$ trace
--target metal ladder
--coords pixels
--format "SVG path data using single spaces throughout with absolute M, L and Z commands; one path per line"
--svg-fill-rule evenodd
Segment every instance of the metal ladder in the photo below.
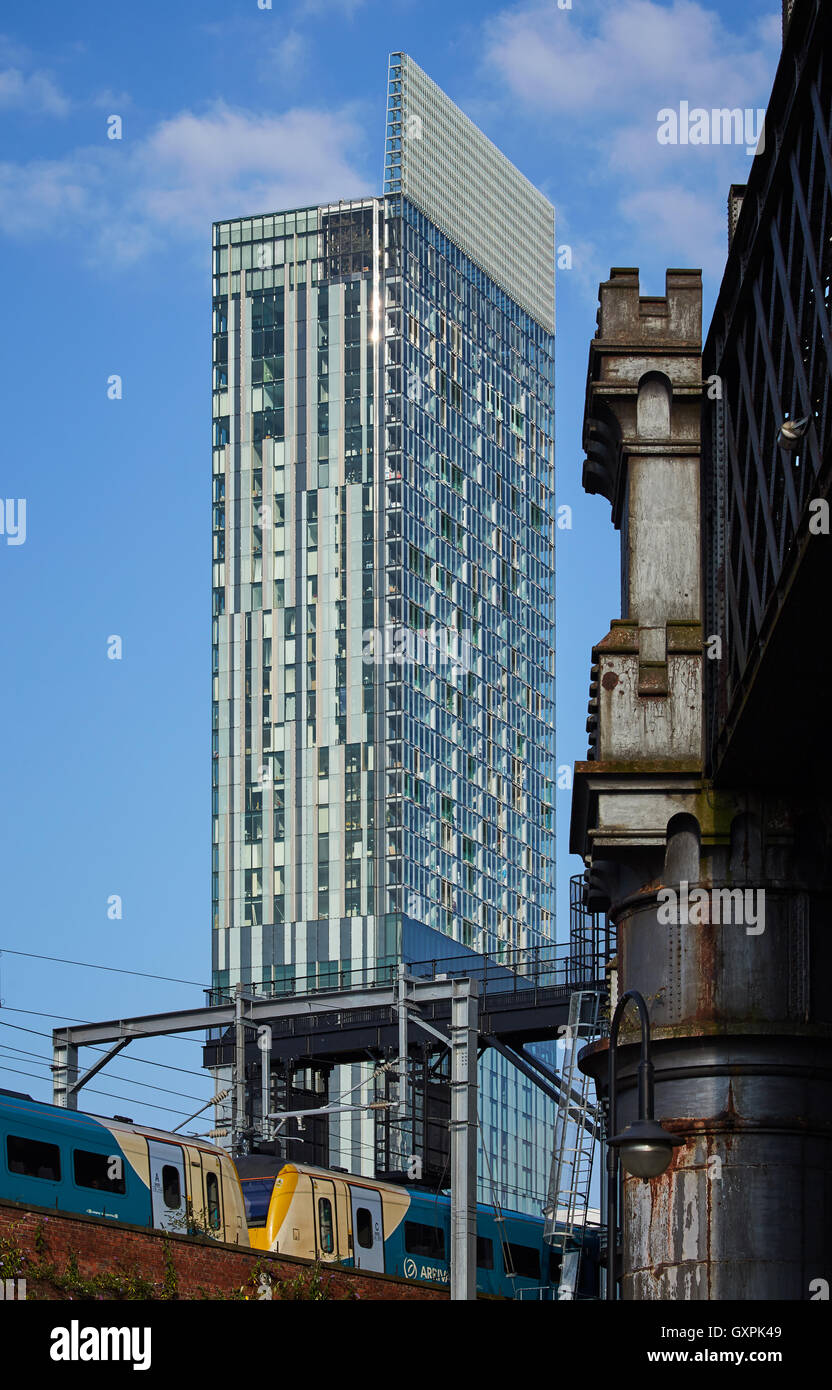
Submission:
M 581 1243 L 576 1237 L 576 1229 L 583 1230 L 586 1225 L 594 1157 L 601 1121 L 600 1110 L 590 1100 L 590 1078 L 579 1070 L 577 1062 L 581 1049 L 600 1033 L 599 1015 L 601 1000 L 600 990 L 574 991 L 570 998 L 569 1016 L 561 1077 L 561 1094 L 556 1113 L 550 1181 L 544 1213 L 544 1239 L 563 1254 L 562 1271 L 569 1274 L 568 1282 L 562 1278 L 563 1291 L 558 1297 L 573 1297 L 577 1288 Z

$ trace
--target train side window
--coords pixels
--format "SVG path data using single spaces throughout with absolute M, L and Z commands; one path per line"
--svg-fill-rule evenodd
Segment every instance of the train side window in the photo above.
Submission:
M 404 1227 L 404 1242 L 406 1251 L 411 1254 L 445 1260 L 445 1234 L 444 1229 L 428 1224 L 411 1221 L 406 1221 Z
M 127 1191 L 124 1173 L 124 1159 L 119 1155 L 106 1155 L 89 1151 L 73 1150 L 74 1179 L 77 1185 L 114 1194 L 123 1194 Z
M 491 1239 L 485 1237 L 477 1236 L 476 1253 L 476 1264 L 478 1268 L 489 1270 L 493 1270 L 494 1266 L 494 1262 L 493 1243 Z
M 219 1182 L 215 1173 L 207 1173 L 206 1178 L 207 1212 L 209 1225 L 212 1230 L 219 1230 L 221 1223 Z
M 9 1171 L 16 1174 L 53 1181 L 61 1181 L 60 1152 L 58 1146 L 40 1141 L 12 1135 L 7 1135 L 7 1158 Z
M 367 1208 L 357 1207 L 355 1214 L 356 1236 L 358 1245 L 362 1248 L 367 1249 L 373 1248 L 373 1232 L 371 1212 Z
M 318 1202 L 319 1222 L 322 1253 L 329 1254 L 334 1253 L 334 1237 L 332 1205 L 328 1198 L 321 1197 Z M 372 1245 L 372 1232 L 370 1232 L 370 1240 L 368 1244 Z M 364 1244 L 361 1239 L 359 1234 L 359 1244 Z M 359 1211 L 366 1211 L 362 1207 Z
M 162 1169 L 163 1196 L 166 1207 L 177 1210 L 181 1204 L 181 1191 L 179 1170 L 172 1165 L 163 1164 Z
M 518 1277 L 540 1279 L 540 1255 L 537 1249 L 523 1245 L 509 1242 L 507 1246 L 507 1273 L 509 1264 Z

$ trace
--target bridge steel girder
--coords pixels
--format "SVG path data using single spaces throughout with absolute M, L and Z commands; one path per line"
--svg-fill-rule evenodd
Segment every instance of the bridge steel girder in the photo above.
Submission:
M 470 1300 L 476 1299 L 477 1061 L 479 982 L 466 978 L 439 982 L 407 981 L 407 1003 L 418 1010 L 420 1005 L 446 1002 L 450 1008 L 451 1090 L 451 1299 Z M 234 1029 L 235 1072 L 244 1066 L 245 1049 L 241 1042 L 244 1029 L 285 1017 L 292 1018 L 315 1012 L 312 1000 L 252 1001 L 239 990 L 233 1004 L 97 1024 L 85 1024 L 53 1031 L 55 1104 L 77 1109 L 77 1095 L 84 1081 L 102 1068 L 109 1059 L 135 1038 L 227 1025 Z M 77 1060 L 79 1046 L 109 1042 L 115 1044 L 107 1055 L 79 1079 Z M 392 1008 L 400 999 L 399 985 L 372 992 L 373 1005 Z M 356 1004 L 354 992 L 327 998 L 326 1011 Z M 235 1103 L 233 1128 L 239 1130 L 241 1122 L 239 1097 Z M 366 1006 L 366 994 L 357 991 L 362 1004 Z

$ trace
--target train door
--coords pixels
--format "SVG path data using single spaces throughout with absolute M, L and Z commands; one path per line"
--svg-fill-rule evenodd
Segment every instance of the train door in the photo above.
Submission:
M 184 1158 L 180 1146 L 148 1138 L 148 1149 L 153 1225 L 158 1228 L 186 1232 L 186 1196 Z
M 204 1186 L 204 1198 L 203 1221 L 209 1234 L 215 1238 L 233 1240 L 234 1232 L 226 1229 L 223 1195 L 222 1170 L 218 1156 L 201 1151 Z
M 335 1183 L 331 1180 L 312 1178 L 316 1256 L 325 1261 L 334 1261 L 338 1259 L 338 1242 Z
M 367 1188 L 350 1186 L 353 1238 L 354 1267 L 380 1272 L 384 1272 L 384 1257 L 382 1207 L 381 1193 Z

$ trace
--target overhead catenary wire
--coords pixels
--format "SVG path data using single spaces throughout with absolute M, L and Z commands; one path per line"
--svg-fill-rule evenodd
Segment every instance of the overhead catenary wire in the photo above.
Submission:
M 132 1055 L 123 1054 L 123 1060 L 149 1066 L 158 1067 L 188 1075 L 204 1077 L 206 1072 L 190 1068 L 184 1068 L 156 1061 L 153 1059 L 143 1058 Z M 16 1025 L 0 1018 L 0 1026 L 10 1028 L 41 1037 L 51 1038 L 53 1034 L 42 1030 L 37 1030 L 20 1025 Z M 89 1051 L 104 1055 L 109 1049 L 90 1046 Z
M 89 1093 L 106 1096 L 110 1098 L 125 1101 L 130 1104 L 139 1105 L 156 1110 L 162 1110 L 172 1114 L 181 1115 L 186 1113 L 185 1107 L 176 1109 L 153 1101 L 145 1101 L 139 1098 L 126 1096 L 101 1090 L 93 1087 L 88 1087 Z M 12 1074 L 26 1076 L 41 1082 L 47 1079 L 32 1073 L 4 1065 L 4 1059 L 0 1058 L 0 1071 Z
M 371 1083 L 375 1075 L 397 1068 L 398 1058 L 392 1058 L 388 1062 L 376 1064 L 376 1071 L 333 1099 L 330 1103 L 335 1104 L 339 1103 L 363 1085 Z M 145 1058 L 136 1057 L 125 1053 L 121 1055 L 123 1061 L 134 1062 L 153 1067 L 159 1067 L 203 1078 L 206 1072 L 188 1068 L 183 1068 Z M 0 1018 L 0 1025 L 12 1028 L 38 1036 L 51 1037 L 51 1033 L 42 1030 L 28 1029 L 21 1025 L 11 1024 Z M 549 1145 L 544 1141 L 527 1140 L 533 1150 L 546 1157 L 550 1154 Z M 11 1009 L 12 1012 L 64 1019 L 64 1015 L 43 1014 L 42 1011 Z M 90 1046 L 89 1051 L 103 1053 L 108 1049 Z M 519 1195 L 524 1195 L 523 1189 L 505 1187 Z M 181 1036 L 182 1041 L 198 1041 L 198 1040 Z M 120 1077 L 118 1078 L 132 1082 L 134 1078 Z M 166 1037 L 179 1037 L 182 1035 L 166 1035 Z M 359 1145 L 359 1147 L 370 1148 L 370 1145 Z M 72 1020 L 78 1022 L 87 1022 L 87 1020 Z
M 125 1096 L 101 1090 L 94 1087 L 86 1087 L 91 1094 L 102 1095 L 112 1099 L 122 1100 L 130 1104 L 178 1115 L 185 1114 L 184 1108 L 178 1109 L 140 1098 Z M 531 1194 L 510 1184 L 493 1180 L 498 1191 L 520 1197 L 527 1201 L 543 1201 L 543 1194 Z M 6 1066 L 4 1058 L 0 1057 L 0 1071 L 15 1075 L 21 1075 L 42 1082 L 47 1079 L 34 1073 Z M 359 1149 L 370 1155 L 375 1155 L 374 1145 L 351 1139 L 350 1147 Z M 435 1196 L 442 1195 L 438 1189 Z M 437 1187 L 441 1188 L 441 1180 Z
M 0 957 L 5 954 L 102 971 L 165 982 L 183 984 L 203 990 L 211 989 L 205 983 L 120 967 L 113 967 L 96 963 L 79 961 L 1 947 Z M 181 1114 L 185 1112 L 150 1101 L 143 1101 L 139 1098 L 122 1096 L 92 1087 L 87 1087 L 90 1093 L 102 1095 L 170 1113 Z M 504 1183 L 496 1184 L 492 1174 L 481 1124 L 478 1119 L 483 1154 L 489 1171 L 489 1179 L 492 1190 L 496 1185 L 503 1191 L 527 1198 L 529 1194 Z M 67 1022 L 90 1023 L 90 1020 L 73 1019 L 69 1016 L 46 1013 L 42 1011 L 16 1009 L 3 1006 L 5 1011 L 51 1018 Z M 142 1086 L 169 1094 L 185 1096 L 186 1094 L 140 1082 L 135 1078 L 112 1074 L 115 1079 L 123 1080 L 132 1085 Z M 190 1069 L 179 1068 L 147 1059 L 132 1057 L 127 1060 L 184 1072 L 194 1075 L 202 1074 Z M 360 1081 L 343 1093 L 338 1099 L 344 1099 L 371 1081 L 371 1076 Z M 34 1074 L 18 1071 L 14 1068 L 2 1067 L 0 1069 L 16 1074 L 29 1076 L 36 1080 L 46 1080 Z M 170 1034 L 177 1040 L 200 1044 L 198 1039 L 174 1034 Z M 39 1030 L 26 1030 L 21 1025 L 5 1024 L 41 1036 L 52 1036 Z M 392 1061 L 378 1066 L 376 1072 L 388 1070 L 396 1064 Z M 358 1142 L 358 1148 L 374 1152 L 372 1146 Z M 92 1048 L 89 1050 L 101 1053 L 107 1049 Z M 533 1144 L 533 1147 L 542 1149 L 546 1146 Z M 6 1048 L 11 1051 L 24 1051 L 20 1049 Z M 202 1099 L 198 1097 L 189 1097 L 194 1100 Z M 28 1054 L 34 1058 L 39 1054 Z
M 140 1081 L 134 1078 L 125 1076 L 121 1073 L 108 1073 L 108 1078 L 125 1081 L 130 1084 L 162 1093 L 181 1097 L 193 1101 L 200 1101 L 201 1097 L 177 1091 L 151 1083 Z M 0 1047 L 9 1052 L 38 1060 L 40 1064 L 45 1066 L 52 1070 L 53 1063 L 41 1054 L 24 1049 L 14 1047 L 4 1042 L 0 1042 Z
M 7 1013 L 17 1013 L 30 1016 L 55 1019 L 64 1023 L 94 1024 L 97 1020 L 84 1019 L 62 1014 L 56 1014 L 39 1010 L 25 1009 L 4 1004 L 0 1004 L 0 1012 Z M 186 1042 L 200 1046 L 204 1046 L 200 1040 L 190 1035 L 170 1033 L 164 1035 L 165 1040 L 173 1040 Z
M 54 957 L 37 953 L 22 951 L 2 946 L 0 950 L 0 957 L 4 954 L 13 955 L 34 959 L 121 974 L 160 981 L 189 985 L 204 990 L 209 990 L 210 986 L 204 983 L 140 971 L 133 970 L 122 967 L 113 967 L 101 964 Z

